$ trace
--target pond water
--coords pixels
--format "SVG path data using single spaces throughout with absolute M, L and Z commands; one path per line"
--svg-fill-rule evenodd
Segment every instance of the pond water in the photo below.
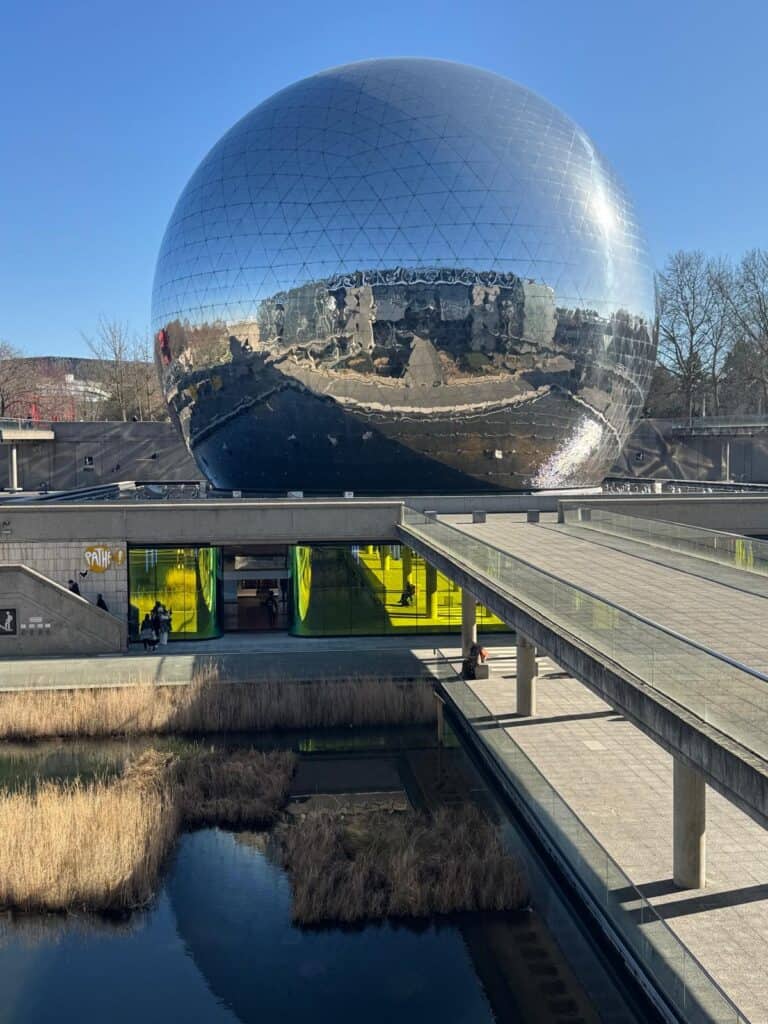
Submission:
M 577 1024 L 602 1020 L 620 1024 L 645 1020 L 602 961 L 512 821 L 498 819 L 507 843 L 523 861 L 532 891 L 533 910 L 511 914 L 459 915 L 409 926 L 386 923 L 355 929 L 307 930 L 292 926 L 290 885 L 285 873 L 268 858 L 264 833 L 205 830 L 181 835 L 153 906 L 118 922 L 93 915 L 49 916 L 0 915 L 0 1024 L 46 1024 L 56 1022 L 234 1022 L 373 1022 L 472 1024 L 495 1021 Z M 427 807 L 472 797 L 498 817 L 498 804 L 460 748 L 438 752 L 422 731 L 351 734 L 329 733 L 279 737 L 200 738 L 205 745 L 290 746 L 300 752 L 303 784 L 314 777 L 339 793 L 374 787 L 379 776 L 388 787 L 396 776 L 411 803 Z M 0 746 L 0 786 L 14 788 L 40 777 L 62 778 L 115 771 L 127 756 L 148 745 L 168 747 L 179 740 Z
M 316 1020 L 385 1022 L 436 1019 L 480 1024 L 495 1019 L 457 927 L 429 926 L 420 933 L 387 925 L 367 927 L 359 931 L 303 931 L 290 925 L 290 886 L 283 872 L 241 837 L 215 829 L 183 835 L 160 897 L 153 909 L 118 927 L 59 921 L 27 928 L 0 927 L 0 1019 L 4 1024 L 73 1021 L 154 1021 L 247 1022 Z

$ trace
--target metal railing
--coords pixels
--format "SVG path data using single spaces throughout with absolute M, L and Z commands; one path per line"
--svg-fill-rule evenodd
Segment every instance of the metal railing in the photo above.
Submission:
M 28 419 L 7 417 L 0 417 L 0 432 L 2 429 L 11 430 L 20 430 L 27 429 L 32 430 L 37 429 L 41 429 L 44 425 Z
M 496 715 L 460 677 L 450 660 L 438 651 L 440 656 L 434 669 L 452 703 L 514 789 L 530 823 L 555 852 L 559 862 L 598 917 L 607 924 L 613 935 L 650 979 L 655 989 L 680 1017 L 691 1024 L 746 1024 L 747 1020 L 608 853 L 589 829 L 496 719 Z
M 404 507 L 402 529 L 466 568 L 474 575 L 485 579 L 492 588 L 512 603 L 523 606 L 556 629 L 595 651 L 596 658 L 610 661 L 759 756 L 768 758 L 768 676 L 562 579 L 447 523 Z
M 750 414 L 727 416 L 711 416 L 683 418 L 677 418 L 670 421 L 670 429 L 713 429 L 733 427 L 750 427 L 768 429 L 768 417 L 764 415 Z
M 576 526 L 705 559 L 733 568 L 768 576 L 768 542 L 746 536 L 676 523 L 617 513 L 607 509 L 582 506 L 565 507 L 563 511 L 563 521 L 565 525 Z
M 610 476 L 603 481 L 603 491 L 607 494 L 633 494 L 637 493 L 650 494 L 675 494 L 706 495 L 713 494 L 724 495 L 745 493 L 764 494 L 768 489 L 768 483 L 741 482 L 737 481 L 707 480 L 642 477 L 622 477 Z

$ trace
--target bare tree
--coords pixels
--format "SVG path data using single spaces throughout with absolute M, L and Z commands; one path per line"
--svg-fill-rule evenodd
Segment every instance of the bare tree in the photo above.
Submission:
M 133 336 L 125 323 L 100 317 L 95 337 L 83 336 L 90 350 L 98 362 L 99 381 L 111 397 L 103 405 L 101 412 L 107 418 L 150 420 L 166 418 L 165 407 L 153 363 L 151 346 L 147 340 Z
M 154 364 L 152 345 L 146 337 L 139 337 L 134 340 L 131 350 L 132 401 L 136 418 L 140 420 L 158 420 L 167 418 L 166 405 L 161 391 L 156 368 Z
M 96 336 L 82 335 L 94 357 L 99 361 L 99 370 L 102 384 L 109 393 L 116 407 L 120 419 L 124 421 L 128 420 L 128 389 L 130 337 L 127 325 L 116 320 L 109 320 L 102 315 L 98 320 Z
M 720 388 L 727 360 L 735 340 L 734 326 L 725 291 L 731 276 L 731 270 L 728 261 L 723 259 L 710 259 L 707 266 L 708 288 L 710 294 L 709 339 L 705 363 L 711 400 L 711 414 L 718 416 L 721 410 Z
M 8 342 L 0 340 L 0 416 L 23 417 L 29 415 L 29 401 L 31 397 L 30 380 L 30 375 L 24 364 L 22 353 Z
M 742 379 L 738 382 L 745 387 L 759 390 L 758 410 L 761 414 L 768 410 L 768 250 L 754 249 L 746 254 L 733 272 L 721 281 L 721 289 L 728 316 L 739 344 L 738 372 Z
M 712 391 L 717 405 L 718 386 L 729 341 L 729 324 L 719 280 L 726 271 L 725 264 L 707 258 L 701 251 L 678 251 L 669 257 L 663 271 L 657 274 L 657 317 L 659 336 L 659 360 L 677 380 L 689 417 L 693 415 L 696 398 L 702 401 L 705 392 Z

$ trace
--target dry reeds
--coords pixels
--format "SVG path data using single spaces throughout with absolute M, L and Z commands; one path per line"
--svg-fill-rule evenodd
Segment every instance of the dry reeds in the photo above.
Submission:
M 0 692 L 0 739 L 28 739 L 48 737 L 95 737 L 151 734 L 252 731 L 347 726 L 358 727 L 431 723 L 436 716 L 431 684 L 422 680 L 350 680 L 307 682 L 218 683 L 206 680 L 184 685 L 136 685 L 90 689 Z
M 182 827 L 203 824 L 264 824 L 272 822 L 284 803 L 295 766 L 293 753 L 242 751 L 232 754 L 196 752 L 178 759 L 170 754 L 149 750 L 128 764 L 122 776 L 111 781 L 48 783 L 20 792 L 0 794 L 0 906 L 31 910 L 126 910 L 144 905 L 151 899 L 162 864 Z
M 178 811 L 161 765 L 154 772 L 147 767 L 143 775 L 109 782 L 103 780 L 85 784 L 77 780 L 66 784 L 44 783 L 36 789 L 0 795 L 0 905 L 28 910 L 119 909 L 144 905 L 151 897 L 159 870 L 178 833 Z
M 460 807 L 439 809 L 432 817 L 414 812 L 370 815 L 348 819 L 323 811 L 310 813 L 303 819 L 278 829 L 274 840 L 278 858 L 290 876 L 293 894 L 293 920 L 304 925 L 343 923 L 390 918 L 420 918 L 460 911 L 519 909 L 528 904 L 526 880 L 517 861 L 504 850 L 497 833 L 485 816 L 472 804 Z
M 182 820 L 186 827 L 207 825 L 267 827 L 272 824 L 286 801 L 291 779 L 295 770 L 296 758 L 290 751 L 262 752 L 248 750 L 229 753 L 215 752 L 186 755 L 179 761 L 176 773 L 178 781 L 176 790 L 180 804 Z

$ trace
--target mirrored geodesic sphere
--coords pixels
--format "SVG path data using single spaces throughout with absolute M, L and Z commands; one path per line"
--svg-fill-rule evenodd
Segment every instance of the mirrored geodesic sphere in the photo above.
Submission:
M 652 278 L 642 235 L 626 194 L 586 134 L 555 107 L 519 85 L 487 71 L 435 60 L 391 59 L 362 62 L 322 72 L 280 91 L 247 114 L 210 151 L 188 182 L 170 219 L 158 257 L 152 302 L 158 365 L 169 406 L 202 470 L 216 485 L 269 492 L 429 493 L 557 487 L 597 483 L 615 458 L 643 402 L 655 357 Z

